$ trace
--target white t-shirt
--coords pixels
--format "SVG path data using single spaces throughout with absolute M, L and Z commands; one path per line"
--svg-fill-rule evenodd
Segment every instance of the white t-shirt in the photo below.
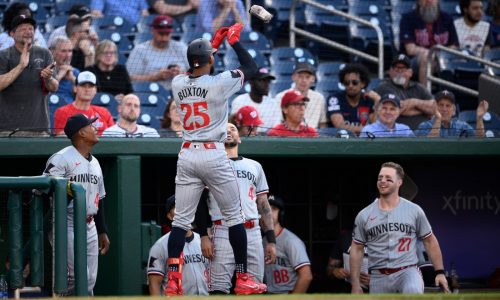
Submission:
M 316 129 L 318 129 L 320 123 L 327 123 L 326 112 L 326 102 L 323 95 L 320 93 L 309 89 L 306 96 L 310 100 L 306 103 L 305 114 L 304 118 L 307 125 Z M 290 90 L 294 89 L 289 89 L 284 91 L 283 91 L 276 95 L 276 99 L 281 103 L 281 100 L 284 94 Z
M 142 125 L 137 125 L 137 128 L 135 132 L 129 132 L 122 128 L 117 124 L 115 124 L 104 131 L 102 135 L 104 137 L 125 137 L 129 138 L 146 137 L 160 137 L 156 129 L 152 128 Z
M 464 18 L 459 18 L 454 21 L 454 23 L 458 37 L 460 48 L 469 50 L 473 55 L 478 56 L 482 56 L 482 51 L 487 40 L 489 31 L 490 23 L 483 21 L 478 22 L 475 26 L 471 27 L 465 24 Z
M 261 103 L 257 103 L 253 101 L 248 93 L 237 96 L 232 102 L 231 107 L 231 115 L 236 114 L 241 107 L 248 106 L 252 106 L 258 111 L 260 119 L 265 123 L 257 128 L 257 132 L 261 133 L 267 132 L 271 128 L 272 128 L 280 123 L 282 119 L 282 114 L 280 104 L 280 102 L 275 99 L 268 96 L 263 96 L 263 99 Z

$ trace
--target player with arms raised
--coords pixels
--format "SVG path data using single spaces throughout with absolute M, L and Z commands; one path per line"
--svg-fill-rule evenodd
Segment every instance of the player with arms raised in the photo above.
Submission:
M 228 28 L 221 28 L 215 33 L 212 43 L 204 39 L 196 39 L 188 45 L 187 56 L 190 67 L 190 73 L 176 76 L 172 82 L 172 90 L 183 125 L 183 144 L 178 156 L 175 198 L 177 199 L 176 210 L 168 245 L 168 268 L 169 272 L 166 290 L 166 295 L 182 295 L 182 264 L 179 258 L 185 242 L 185 234 L 191 227 L 202 191 L 207 185 L 218 204 L 228 229 L 230 243 L 234 253 L 236 265 L 236 278 L 235 293 L 240 294 L 254 294 L 266 292 L 266 285 L 255 282 L 247 273 L 247 240 L 237 181 L 224 147 L 227 134 L 228 108 L 228 98 L 242 88 L 245 77 L 250 78 L 257 72 L 257 64 L 239 42 L 240 32 L 245 27 L 241 24 L 236 24 Z M 226 71 L 214 76 L 210 75 L 213 69 L 215 53 L 225 37 L 236 52 L 241 65 L 237 70 Z

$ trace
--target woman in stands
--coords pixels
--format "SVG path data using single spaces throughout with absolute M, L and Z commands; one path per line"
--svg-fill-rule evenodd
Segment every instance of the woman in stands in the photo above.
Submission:
M 159 131 L 160 137 L 182 137 L 182 126 L 180 117 L 178 113 L 176 103 L 172 99 L 167 105 L 164 112 Z
M 124 65 L 118 64 L 118 52 L 116 44 L 109 40 L 103 40 L 96 46 L 96 60 L 95 65 L 87 68 L 86 70 L 90 71 L 96 75 L 97 79 L 97 92 L 108 93 L 114 95 L 117 100 L 121 100 L 125 95 L 133 92 L 132 86 L 129 75 Z

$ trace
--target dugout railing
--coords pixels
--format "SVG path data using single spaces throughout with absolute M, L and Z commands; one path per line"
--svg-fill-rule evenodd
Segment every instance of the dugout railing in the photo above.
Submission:
M 377 64 L 377 75 L 379 79 L 383 79 L 384 69 L 384 38 L 382 30 L 379 26 L 359 17 L 357 17 L 336 9 L 331 6 L 327 6 L 312 0 L 294 0 L 291 4 L 289 26 L 289 31 L 290 47 L 296 47 L 296 34 L 304 36 L 310 39 L 327 45 L 331 47 L 346 53 L 356 55 L 376 64 Z M 306 4 L 345 18 L 347 19 L 371 28 L 376 31 L 377 37 L 377 52 L 378 56 L 376 57 L 353 48 L 331 40 L 306 30 L 296 27 L 296 10 L 298 2 L 302 2 Z
M 32 177 L 0 177 L 0 190 L 7 190 L 8 225 L 7 229 L 8 239 L 8 260 L 10 264 L 8 271 L 9 288 L 14 291 L 14 297 L 19 298 L 24 285 L 23 271 L 24 267 L 24 247 L 29 247 L 30 281 L 32 286 L 44 287 L 44 264 L 44 202 L 50 197 L 44 197 L 45 194 L 53 197 L 54 228 L 53 259 L 53 293 L 63 295 L 67 293 L 68 285 L 67 249 L 68 245 L 67 230 L 68 179 L 43 176 L 34 176 Z M 81 184 L 71 183 L 70 188 L 74 197 L 74 240 L 75 296 L 87 296 L 87 254 L 86 207 L 85 190 Z M 23 193 L 31 193 L 29 204 L 29 237 L 27 243 L 23 244 Z

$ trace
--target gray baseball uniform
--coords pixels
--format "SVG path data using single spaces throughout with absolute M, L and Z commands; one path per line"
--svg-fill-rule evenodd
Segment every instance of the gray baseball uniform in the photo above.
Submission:
M 68 178 L 72 182 L 77 182 L 82 184 L 85 189 L 86 193 L 87 227 L 87 263 L 88 289 L 89 295 L 92 295 L 96 280 L 98 265 L 98 236 L 93 217 L 97 213 L 98 209 L 99 201 L 105 197 L 105 192 L 102 171 L 98 161 L 92 154 L 88 160 L 80 154 L 76 148 L 72 146 L 68 146 L 51 156 L 47 162 L 46 167 L 43 174 L 49 176 L 58 176 Z M 68 290 L 69 294 L 74 294 L 74 254 L 73 199 L 68 206 Z
M 239 187 L 241 203 L 246 222 L 245 226 L 247 234 L 247 250 L 248 272 L 258 282 L 263 282 L 264 268 L 264 249 L 262 245 L 262 238 L 259 223 L 259 215 L 256 202 L 257 195 L 268 193 L 268 186 L 266 177 L 261 164 L 254 160 L 238 157 L 231 160 L 238 183 Z M 209 210 L 213 224 L 213 238 L 214 255 L 210 267 L 210 292 L 215 290 L 229 293 L 231 286 L 231 278 L 235 270 L 235 263 L 233 251 L 229 242 L 228 229 L 216 201 L 210 193 L 208 203 Z
M 208 279 L 208 268 L 209 260 L 202 255 L 201 248 L 201 242 L 199 234 L 193 232 L 192 239 L 187 238 L 183 249 L 182 256 L 184 261 L 182 274 L 184 295 L 208 295 L 208 287 L 207 283 Z M 167 258 L 168 260 L 168 241 L 170 233 L 168 233 L 155 242 L 150 251 L 148 262 L 147 274 L 149 275 L 153 274 L 163 276 L 163 279 L 161 291 L 162 295 L 165 288 L 168 277 Z
M 303 241 L 293 233 L 285 228 L 276 236 L 276 260 L 275 264 L 265 265 L 265 282 L 268 288 L 268 293 L 288 293 L 293 290 L 298 278 L 296 271 L 302 267 L 310 265 L 310 262 Z M 267 243 L 264 239 L 264 248 Z
M 176 215 L 172 225 L 186 230 L 190 229 L 200 197 L 204 188 L 208 186 L 211 192 L 218 203 L 225 221 L 229 227 L 243 223 L 243 216 L 241 210 L 238 185 L 223 144 L 227 135 L 228 105 L 228 98 L 243 87 L 244 74 L 240 70 L 224 71 L 216 76 L 204 75 L 193 78 L 185 74 L 176 76 L 172 82 L 173 97 L 176 102 L 183 125 L 183 136 L 184 142 L 178 156 L 175 196 L 178 200 L 176 204 Z
M 353 242 L 367 246 L 369 269 L 371 274 L 370 287 L 370 293 L 423 293 L 423 282 L 421 274 L 416 265 L 418 261 L 416 243 L 417 239 L 424 239 L 432 235 L 432 230 L 423 210 L 417 205 L 401 197 L 398 206 L 390 211 L 384 211 L 379 208 L 379 199 L 377 199 L 356 216 L 353 234 Z

